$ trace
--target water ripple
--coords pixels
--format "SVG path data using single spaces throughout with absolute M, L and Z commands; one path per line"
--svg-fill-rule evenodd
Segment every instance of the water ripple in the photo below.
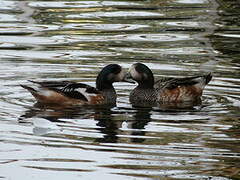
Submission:
M 0 74 L 0 148 L 0 179 L 47 179 L 59 177 L 63 179 L 94 179 L 98 178 L 113 179 L 214 179 L 223 180 L 239 178 L 239 108 L 240 104 L 239 87 L 240 82 L 239 77 L 239 5 L 233 2 L 198 0 L 148 1 L 30 1 L 1 0 L 0 5 L 0 57 L 1 61 Z M 105 64 L 116 63 L 127 69 L 135 62 L 142 62 L 152 69 L 156 80 L 165 76 L 180 77 L 212 73 L 214 77 L 204 90 L 201 104 L 186 106 L 154 106 L 134 107 L 129 101 L 129 94 L 136 84 L 120 83 L 114 84 L 118 97 L 116 107 L 80 107 L 66 108 L 35 104 L 35 100 L 29 93 L 19 86 L 19 84 L 28 84 L 27 80 L 71 80 L 95 86 L 96 75 Z

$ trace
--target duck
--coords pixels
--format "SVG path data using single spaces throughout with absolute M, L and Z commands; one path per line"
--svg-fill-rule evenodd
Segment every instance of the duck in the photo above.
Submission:
M 131 91 L 129 99 L 131 103 L 136 104 L 144 102 L 170 103 L 198 102 L 201 101 L 201 97 L 204 89 L 207 84 L 211 81 L 212 77 L 211 73 L 203 75 L 188 77 L 181 78 L 167 77 L 160 79 L 155 82 L 153 74 L 151 70 L 145 64 L 141 63 L 135 63 L 130 67 L 128 72 L 125 75 L 124 80 L 129 82 L 130 81 L 135 81 L 138 85 Z
M 115 104 L 117 96 L 113 84 L 115 82 L 119 82 L 123 80 L 125 73 L 120 65 L 116 64 L 109 64 L 102 69 L 97 76 L 96 81 L 96 88 L 86 84 L 82 83 L 75 82 L 69 81 L 38 81 L 28 80 L 32 85 L 26 85 L 20 84 L 21 87 L 28 90 L 33 96 L 37 101 L 37 103 L 45 104 L 60 105 L 92 105 L 111 104 Z

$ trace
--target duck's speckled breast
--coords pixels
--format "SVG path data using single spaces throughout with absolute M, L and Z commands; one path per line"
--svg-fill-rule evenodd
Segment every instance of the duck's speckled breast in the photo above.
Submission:
M 152 102 L 156 101 L 157 96 L 156 91 L 156 90 L 151 88 L 147 89 L 138 88 L 138 87 L 136 88 L 131 92 L 130 97 L 130 101 L 131 103 L 138 102 L 143 102 L 145 101 Z
M 117 97 L 115 89 L 108 89 L 103 91 L 102 90 L 102 94 L 104 98 L 104 104 L 115 104 L 116 102 Z

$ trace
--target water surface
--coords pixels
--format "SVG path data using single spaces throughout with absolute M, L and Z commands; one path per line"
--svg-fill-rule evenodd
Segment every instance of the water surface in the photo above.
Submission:
M 240 179 L 240 148 L 239 123 L 240 91 L 239 68 L 240 48 L 239 5 L 238 1 L 181 0 L 161 1 L 157 0 L 143 1 L 37 1 L 31 0 L 27 1 L 1 0 L 0 5 L 0 107 L 0 179 L 72 179 L 170 179 Z M 116 82 L 115 86 L 118 96 L 116 107 L 85 107 L 74 109 L 64 109 L 57 107 L 43 107 L 36 104 L 34 99 L 26 90 L 21 88 L 19 84 L 27 84 L 27 80 L 69 80 L 86 83 L 95 87 L 95 78 L 100 69 L 110 63 L 117 63 L 128 69 L 134 62 L 143 62 L 151 68 L 156 78 L 167 76 L 174 77 L 196 75 L 203 73 L 212 72 L 214 77 L 204 91 L 202 104 L 189 108 L 183 108 L 170 110 L 165 108 L 132 107 L 128 99 L 129 93 L 136 85 Z

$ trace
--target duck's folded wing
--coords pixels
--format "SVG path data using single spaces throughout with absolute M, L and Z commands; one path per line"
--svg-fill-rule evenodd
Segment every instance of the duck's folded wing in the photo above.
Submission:
M 163 88 L 164 87 L 170 82 L 176 78 L 168 77 L 162 77 L 162 78 L 157 80 L 154 85 L 154 88 L 159 89 Z
M 155 88 L 162 88 L 173 89 L 179 86 L 190 86 L 197 85 L 197 84 L 203 87 L 207 84 L 208 84 L 212 77 L 212 75 L 211 74 L 207 74 L 209 75 L 198 76 L 182 78 L 164 78 L 160 80 L 155 83 Z
M 99 95 L 100 93 L 97 89 L 91 86 L 81 83 L 69 83 L 64 87 L 60 89 L 57 89 L 57 91 L 68 97 L 74 98 L 76 99 L 80 99 L 85 101 L 89 101 L 91 96 Z

